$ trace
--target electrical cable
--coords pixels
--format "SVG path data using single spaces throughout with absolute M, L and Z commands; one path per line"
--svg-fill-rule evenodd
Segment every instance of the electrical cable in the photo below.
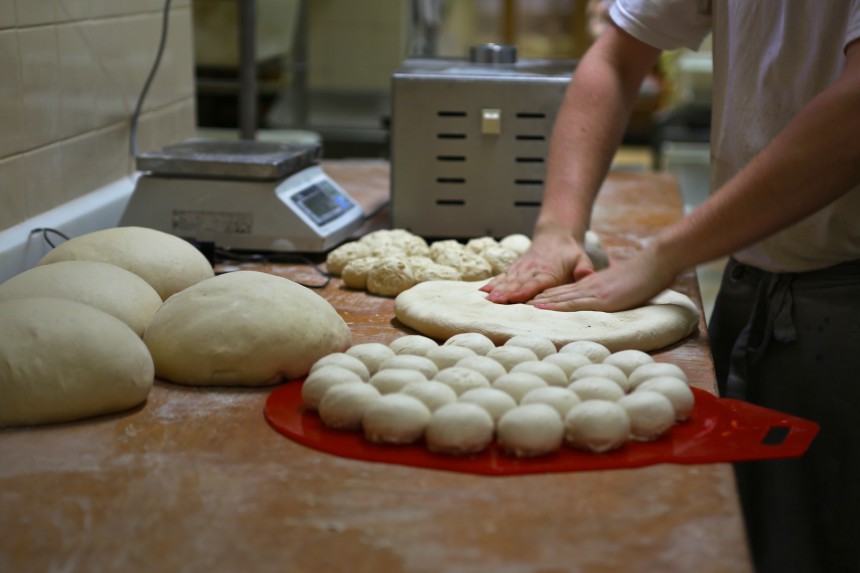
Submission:
M 48 233 L 52 233 L 59 236 L 65 240 L 69 240 L 69 237 L 60 231 L 52 228 L 35 228 L 30 230 L 30 235 L 41 233 L 44 240 L 51 248 L 55 248 L 56 246 L 50 239 L 48 236 Z
M 160 65 L 160 62 L 165 49 L 167 37 L 170 5 L 172 0 L 165 0 L 162 18 L 162 32 L 155 60 L 149 74 L 139 95 L 136 106 L 131 118 L 130 135 L 130 150 L 133 158 L 137 157 L 137 131 L 138 121 L 143 105 L 146 96 L 156 73 Z
M 268 264 L 299 262 L 311 267 L 314 271 L 325 279 L 321 284 L 314 284 L 296 283 L 307 288 L 318 289 L 324 288 L 331 282 L 331 275 L 324 271 L 316 264 L 306 256 L 295 253 L 262 253 L 240 252 L 216 247 L 214 253 L 217 263 L 245 263 Z

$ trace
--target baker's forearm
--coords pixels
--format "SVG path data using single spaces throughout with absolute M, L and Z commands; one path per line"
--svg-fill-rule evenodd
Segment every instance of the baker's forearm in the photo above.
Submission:
M 674 261 L 678 271 L 736 251 L 800 220 L 836 199 L 860 182 L 860 73 L 860 44 L 856 41 L 849 53 L 846 70 L 838 81 L 810 102 L 774 141 L 759 154 L 750 164 L 700 207 L 678 224 L 668 229 L 658 237 L 656 247 L 666 259 Z
M 659 54 L 657 50 L 644 45 L 614 27 L 610 27 L 592 47 L 579 65 L 567 91 L 554 127 L 548 158 L 546 185 L 541 214 L 536 225 L 536 233 L 548 229 L 568 231 L 580 241 L 587 227 L 594 199 L 605 177 L 628 122 L 642 79 L 653 66 Z

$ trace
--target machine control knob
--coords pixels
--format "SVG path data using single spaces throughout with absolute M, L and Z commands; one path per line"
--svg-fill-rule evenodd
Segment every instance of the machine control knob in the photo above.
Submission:
M 491 43 L 475 45 L 470 48 L 470 62 L 480 64 L 514 64 L 517 60 L 517 51 L 516 46 Z

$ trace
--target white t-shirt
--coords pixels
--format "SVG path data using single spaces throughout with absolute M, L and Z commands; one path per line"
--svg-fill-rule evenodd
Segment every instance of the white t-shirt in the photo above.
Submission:
M 697 48 L 708 33 L 712 33 L 714 81 L 712 124 L 712 189 L 718 189 L 776 137 L 803 106 L 837 79 L 844 65 L 844 51 L 848 44 L 860 37 L 860 0 L 616 0 L 609 14 L 617 25 L 638 39 L 660 49 Z M 803 220 L 733 255 L 742 262 L 772 272 L 795 272 L 813 270 L 860 258 L 860 189 L 859 185 L 838 200 Z

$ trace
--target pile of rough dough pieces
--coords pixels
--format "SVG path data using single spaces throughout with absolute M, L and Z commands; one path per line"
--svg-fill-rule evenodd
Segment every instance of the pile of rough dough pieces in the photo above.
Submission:
M 621 448 L 628 440 L 649 441 L 657 439 L 677 423 L 687 420 L 694 405 L 694 396 L 683 370 L 675 364 L 657 362 L 647 353 L 637 350 L 624 350 L 613 353 L 599 343 L 577 340 L 557 349 L 548 338 L 519 334 L 499 347 L 481 333 L 457 333 L 442 344 L 422 335 L 406 335 L 388 344 L 366 342 L 323 357 L 313 364 L 300 392 L 305 409 L 316 411 L 324 425 L 335 430 L 360 431 L 371 442 L 389 444 L 412 444 L 422 442 L 433 452 L 462 456 L 481 452 L 496 440 L 506 454 L 518 457 L 533 457 L 553 453 L 565 444 L 577 449 L 599 453 Z
M 326 258 L 326 266 L 329 273 L 342 278 L 345 286 L 380 296 L 393 297 L 419 283 L 436 280 L 478 281 L 488 279 L 503 272 L 531 246 L 531 239 L 521 234 L 509 235 L 499 240 L 489 236 L 474 238 L 464 244 L 455 240 L 441 240 L 428 244 L 423 238 L 403 229 L 384 229 L 370 233 L 355 241 L 349 242 L 331 251 Z M 607 260 L 596 234 L 590 231 L 586 235 L 586 249 L 598 269 L 606 266 Z

